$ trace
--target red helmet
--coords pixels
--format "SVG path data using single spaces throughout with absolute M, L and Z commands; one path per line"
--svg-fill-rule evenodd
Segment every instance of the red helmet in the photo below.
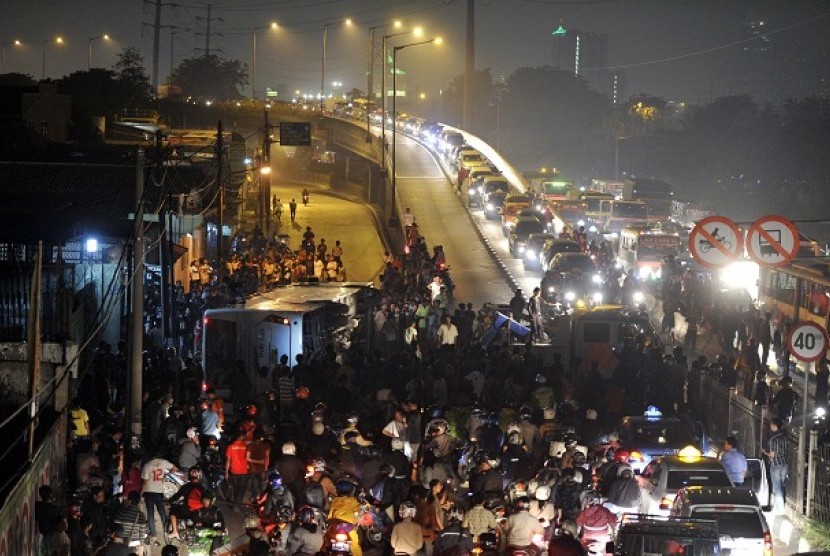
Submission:
M 249 417 L 254 417 L 256 416 L 258 411 L 256 406 L 252 404 L 247 407 L 247 413 Z
M 296 398 L 299 400 L 304 400 L 309 398 L 310 392 L 307 386 L 301 386 L 296 389 Z
M 618 463 L 627 463 L 630 455 L 628 451 L 624 450 L 616 450 L 614 454 L 614 461 Z

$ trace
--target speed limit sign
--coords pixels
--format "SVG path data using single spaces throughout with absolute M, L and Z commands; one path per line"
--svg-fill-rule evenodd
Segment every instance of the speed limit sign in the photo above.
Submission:
M 794 326 L 788 338 L 788 347 L 791 354 L 799 360 L 806 362 L 813 362 L 823 358 L 828 346 L 828 338 L 827 333 L 823 328 L 816 324 L 811 322 L 801 322 Z

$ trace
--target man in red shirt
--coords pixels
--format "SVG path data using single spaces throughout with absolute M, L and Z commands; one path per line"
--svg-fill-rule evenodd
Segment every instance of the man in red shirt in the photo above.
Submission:
M 250 479 L 247 455 L 247 446 L 244 440 L 244 432 L 237 433 L 234 441 L 227 446 L 226 451 L 226 476 L 233 491 L 234 501 L 228 501 L 234 503 L 238 506 L 241 506 Z

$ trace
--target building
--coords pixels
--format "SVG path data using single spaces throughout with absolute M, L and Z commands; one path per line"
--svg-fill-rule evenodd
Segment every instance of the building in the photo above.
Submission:
M 597 69 L 609 67 L 609 37 L 607 33 L 596 33 L 566 28 L 562 23 L 551 33 L 552 47 L 552 66 L 557 69 L 567 70 L 586 79 L 596 91 L 613 98 L 615 81 L 614 74 L 611 70 Z M 619 77 L 616 84 L 619 86 Z

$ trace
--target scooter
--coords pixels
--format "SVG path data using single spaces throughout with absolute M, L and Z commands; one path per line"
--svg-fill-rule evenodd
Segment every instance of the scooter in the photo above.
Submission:
M 302 201 L 305 207 L 306 206 L 307 206 L 309 202 L 309 197 L 310 197 L 308 192 L 304 192 L 302 195 Z

